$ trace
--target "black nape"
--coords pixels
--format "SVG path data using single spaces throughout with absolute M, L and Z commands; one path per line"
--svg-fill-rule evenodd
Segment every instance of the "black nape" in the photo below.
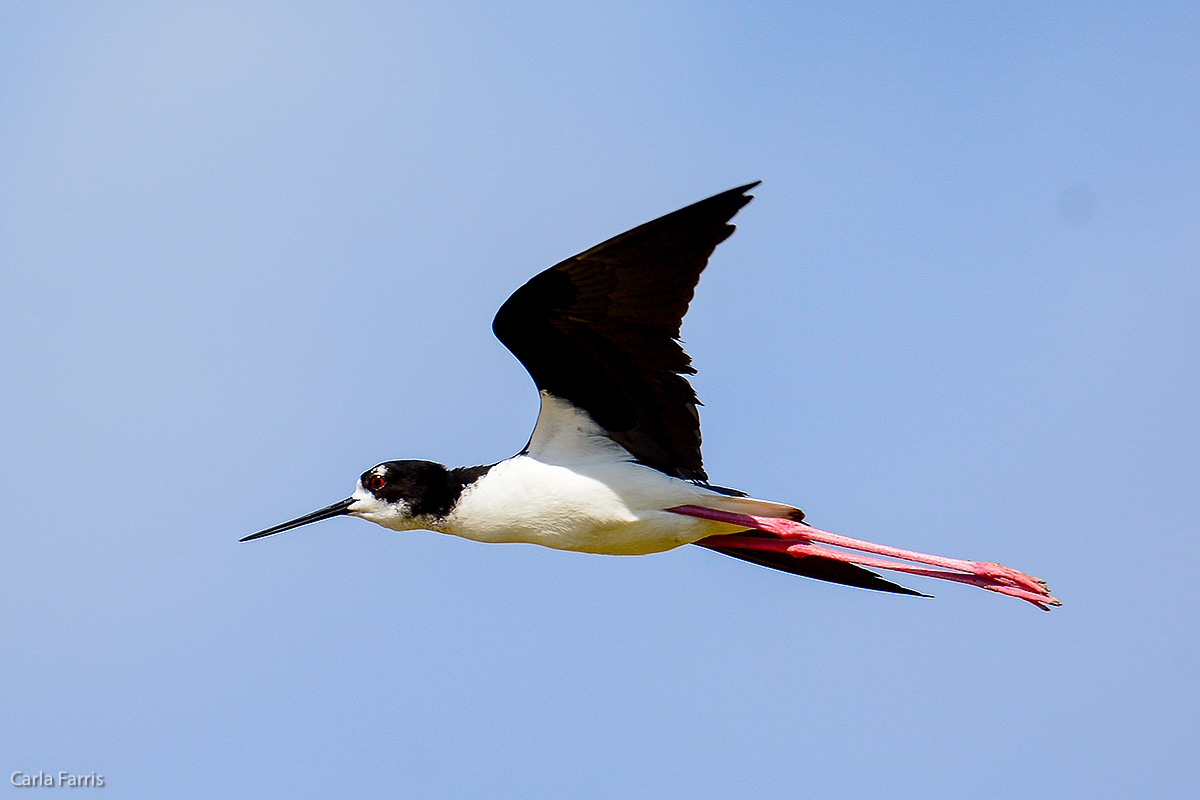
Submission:
M 427 516 L 435 518 L 445 517 L 455 505 L 465 488 L 473 483 L 489 470 L 491 465 L 450 469 L 439 463 L 422 460 L 401 460 L 382 463 L 361 475 L 362 485 L 376 497 L 388 503 L 403 501 L 408 505 L 410 514 L 415 517 Z

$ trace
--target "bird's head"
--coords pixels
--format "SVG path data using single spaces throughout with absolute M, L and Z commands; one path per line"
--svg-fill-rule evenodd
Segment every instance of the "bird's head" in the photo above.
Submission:
M 354 493 L 348 498 L 300 517 L 244 537 L 240 541 L 256 539 L 336 516 L 347 515 L 357 516 L 394 530 L 409 530 L 428 527 L 449 510 L 448 470 L 443 465 L 428 461 L 405 460 L 384 462 L 366 471 L 360 476 Z

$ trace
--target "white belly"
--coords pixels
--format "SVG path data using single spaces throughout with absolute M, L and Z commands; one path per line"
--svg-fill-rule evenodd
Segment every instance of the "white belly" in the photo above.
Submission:
M 476 484 L 465 491 L 456 509 L 438 528 L 444 532 L 483 542 L 528 542 L 559 549 L 609 554 L 640 554 L 666 550 L 716 534 L 734 532 L 736 527 L 665 511 L 679 505 L 701 503 L 715 493 L 633 462 L 608 462 L 562 466 L 544 463 L 525 454 L 497 464 Z

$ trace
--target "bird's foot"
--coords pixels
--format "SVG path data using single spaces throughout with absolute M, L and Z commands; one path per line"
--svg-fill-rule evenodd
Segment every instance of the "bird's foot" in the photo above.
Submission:
M 1044 610 L 1062 604 L 1049 593 L 1045 581 L 997 563 L 949 558 L 877 544 L 821 530 L 800 522 L 790 520 L 735 513 L 691 505 L 669 509 L 676 513 L 718 521 L 775 534 L 777 539 L 735 534 L 710 537 L 703 541 L 733 547 L 782 551 L 798 556 L 819 556 L 872 568 L 884 569 L 965 583 L 1023 599 Z M 907 564 L 903 560 L 940 568 L 934 569 Z

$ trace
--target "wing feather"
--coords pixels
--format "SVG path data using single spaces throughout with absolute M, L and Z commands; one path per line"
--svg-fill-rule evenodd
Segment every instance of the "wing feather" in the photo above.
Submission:
M 730 219 L 753 198 L 746 194 L 756 182 L 714 196 L 627 231 L 558 264 L 532 278 L 503 304 L 492 323 L 496 336 L 526 367 L 538 388 L 581 409 L 640 462 L 679 478 L 705 481 L 696 394 L 685 377 L 695 372 L 677 337 L 700 275 L 715 247 L 735 230 Z

